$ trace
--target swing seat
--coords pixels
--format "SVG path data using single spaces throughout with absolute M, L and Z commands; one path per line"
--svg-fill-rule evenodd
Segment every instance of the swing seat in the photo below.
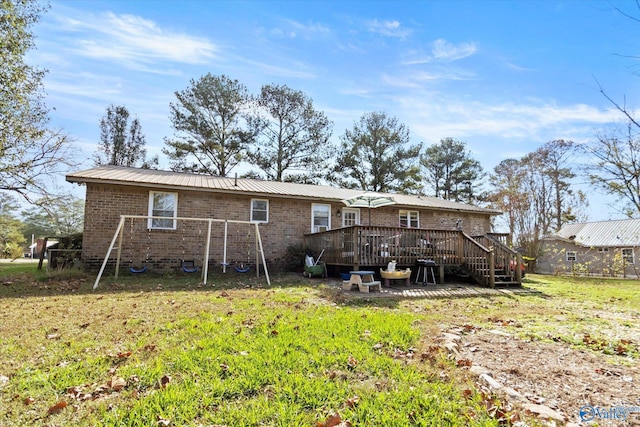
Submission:
M 249 272 L 251 267 L 250 265 L 248 266 L 241 265 L 235 267 L 235 271 L 239 273 L 247 273 Z
M 181 260 L 181 267 L 184 273 L 194 273 L 198 271 L 200 269 L 194 264 L 196 263 L 192 260 Z
M 147 266 L 143 266 L 139 268 L 131 267 L 129 267 L 129 271 L 134 274 L 139 274 L 144 273 L 148 271 L 148 267 Z

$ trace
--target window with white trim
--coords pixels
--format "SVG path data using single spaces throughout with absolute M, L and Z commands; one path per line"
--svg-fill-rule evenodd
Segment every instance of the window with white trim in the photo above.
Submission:
M 331 209 L 330 205 L 320 204 L 312 204 L 312 217 L 311 232 L 314 233 L 322 231 L 326 231 L 330 229 L 331 225 L 330 223 L 331 215 L 330 216 Z
M 269 201 L 266 199 L 251 199 L 251 222 L 267 223 L 268 219 Z
M 159 192 L 151 191 L 149 198 L 149 210 L 148 215 L 153 217 L 148 220 L 148 229 L 176 229 L 176 220 L 173 218 L 177 217 L 177 193 Z
M 399 223 L 400 227 L 413 228 L 419 228 L 419 211 L 399 210 Z
M 634 264 L 634 252 L 633 248 L 623 248 L 622 251 L 622 255 L 623 261 L 627 264 Z
M 342 226 L 345 227 L 350 226 L 359 225 L 360 221 L 360 210 L 353 208 L 344 208 L 342 211 Z
M 577 255 L 576 251 L 566 251 L 566 260 L 569 261 L 576 261 L 577 257 Z

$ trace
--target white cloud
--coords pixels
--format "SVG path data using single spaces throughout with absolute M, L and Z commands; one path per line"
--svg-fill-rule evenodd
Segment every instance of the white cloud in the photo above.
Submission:
M 450 43 L 443 39 L 439 39 L 433 42 L 432 53 L 435 60 L 444 61 L 452 61 L 461 59 L 473 55 L 477 49 L 475 43 L 460 43 L 456 45 L 452 43 Z
M 368 31 L 380 34 L 389 37 L 404 38 L 412 34 L 412 30 L 407 28 L 403 28 L 399 21 L 394 20 L 390 21 L 388 20 L 380 21 L 376 19 L 375 20 L 369 21 L 366 24 Z
M 455 44 L 442 39 L 438 39 L 431 43 L 431 49 L 429 54 L 412 53 L 416 58 L 405 61 L 405 64 L 411 65 L 428 63 L 433 62 L 451 62 L 465 58 L 474 55 L 477 51 L 476 43 L 472 42 L 466 42 Z
M 81 56 L 108 61 L 116 61 L 130 68 L 146 71 L 154 71 L 147 64 L 158 62 L 169 62 L 187 64 L 200 64 L 208 62 L 218 52 L 218 48 L 206 39 L 164 29 L 154 22 L 135 15 L 117 15 L 111 12 L 106 12 L 98 15 L 86 14 L 79 16 L 57 15 L 58 19 L 65 31 L 72 33 L 67 50 Z M 73 9 L 64 9 L 68 12 Z

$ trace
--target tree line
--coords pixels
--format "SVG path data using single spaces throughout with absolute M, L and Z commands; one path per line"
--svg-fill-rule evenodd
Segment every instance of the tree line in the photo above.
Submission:
M 465 142 L 447 136 L 435 144 L 412 143 L 408 127 L 383 110 L 365 113 L 340 135 L 337 146 L 332 145 L 333 124 L 325 114 L 314 107 L 313 100 L 303 92 L 284 85 L 267 84 L 256 94 L 250 94 L 243 84 L 224 75 L 206 74 L 176 93 L 168 115 L 175 133 L 165 139 L 162 154 L 168 159 L 171 170 L 227 176 L 243 162 L 253 168 L 244 176 L 261 179 L 306 183 L 324 182 L 343 187 L 374 191 L 419 194 L 500 209 L 504 212 L 505 226 L 514 236 L 514 246 L 523 247 L 529 255 L 535 256 L 540 238 L 567 223 L 584 219 L 585 194 L 576 189 L 575 180 L 580 177 L 622 201 L 621 210 L 630 217 L 640 215 L 640 127 L 631 110 L 614 103 L 627 123 L 623 129 L 599 131 L 589 143 L 579 144 L 561 139 L 550 141 L 523 157 L 504 160 L 487 173 L 468 149 Z M 34 1 L 0 0 L 0 215 L 3 224 L 16 224 L 15 195 L 35 205 L 35 211 L 53 223 L 62 205 L 73 206 L 72 200 L 51 185 L 52 178 L 77 165 L 70 154 L 74 143 L 64 132 L 49 125 L 49 111 L 44 102 L 43 77 L 47 71 L 26 64 L 23 56 L 36 45 L 31 29 L 47 8 Z M 131 115 L 125 106 L 109 105 L 100 123 L 100 145 L 94 163 L 154 168 L 159 166 L 158 156 L 147 158 L 146 141 L 140 121 Z M 0 240 L 4 248 L 15 233 L 14 227 L 2 226 Z
M 207 75 L 192 81 L 187 89 L 175 93 L 176 100 L 170 104 L 170 118 L 175 135 L 164 139 L 165 146 L 162 151 L 174 171 L 207 174 L 215 176 L 229 176 L 240 163 L 248 164 L 252 169 L 242 177 L 288 182 L 315 183 L 325 182 L 342 187 L 373 191 L 432 195 L 450 200 L 472 203 L 482 200 L 481 181 L 485 175 L 479 162 L 472 157 L 464 142 L 449 137 L 423 150 L 423 143 L 412 144 L 408 127 L 382 110 L 366 113 L 340 136 L 337 148 L 330 141 L 334 125 L 322 111 L 316 109 L 311 98 L 303 92 L 284 85 L 264 85 L 258 95 L 251 95 L 243 84 L 224 75 Z M 130 114 L 126 107 L 110 105 L 100 123 L 101 137 L 95 164 L 148 167 L 158 167 L 158 158 L 147 160 L 144 146 L 146 142 L 137 118 L 129 122 Z

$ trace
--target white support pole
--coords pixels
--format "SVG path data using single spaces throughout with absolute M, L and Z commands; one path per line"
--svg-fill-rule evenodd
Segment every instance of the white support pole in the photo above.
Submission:
M 260 252 L 265 273 L 265 278 L 266 276 L 267 283 L 270 287 L 270 284 L 271 286 L 270 279 L 268 272 L 262 244 L 261 237 L 259 232 L 258 223 L 255 223 L 256 230 L 256 234 L 260 250 Z
M 227 246 L 228 226 L 228 222 L 229 221 L 225 220 L 224 227 L 224 232 L 223 253 L 223 265 L 222 263 L 223 269 L 223 273 L 226 273 L 227 261 Z
M 122 248 L 123 244 L 124 224 L 124 218 L 122 218 L 122 227 L 120 227 L 119 234 L 119 241 L 117 249 L 116 263 L 115 270 L 115 277 L 117 280 L 119 273 L 119 269 L 121 258 Z
M 208 224 L 207 237 L 207 241 L 205 247 L 205 253 L 203 263 L 203 283 L 206 287 L 207 284 L 208 272 L 208 264 L 210 249 L 210 245 L 212 225 L 213 220 L 209 219 Z
M 94 284 L 93 289 L 94 290 L 96 289 L 99 283 L 101 277 L 104 271 L 110 255 L 120 232 L 120 229 L 124 227 L 125 216 L 121 216 L 119 224 L 117 229 L 114 235 L 106 255 L 98 275 Z
M 255 244 L 255 250 L 254 248 L 255 254 L 256 275 L 256 279 L 260 277 L 259 272 L 259 255 L 258 230 L 258 223 L 256 223 Z

